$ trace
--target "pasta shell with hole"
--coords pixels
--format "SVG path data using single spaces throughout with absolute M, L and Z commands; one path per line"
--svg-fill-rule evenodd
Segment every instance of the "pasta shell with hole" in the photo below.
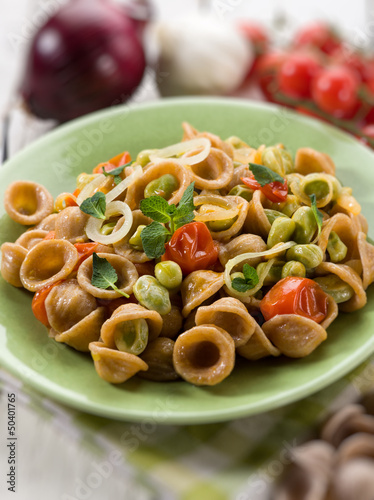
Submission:
M 54 240 L 44 240 L 35 245 L 27 254 L 22 264 L 20 271 L 20 276 L 23 286 L 30 291 L 36 292 L 42 288 L 67 278 L 73 270 L 78 262 L 79 256 L 77 249 L 69 242 L 65 240 Z
M 58 239 L 64 239 L 69 241 L 73 244 L 87 242 L 88 238 L 85 231 L 85 227 L 89 219 L 89 215 L 81 211 L 79 207 L 67 207 L 60 212 L 57 217 L 55 223 L 55 237 Z
M 193 165 L 187 165 L 186 167 L 191 173 L 191 178 L 195 183 L 195 188 L 200 189 L 213 190 L 225 188 L 231 182 L 234 172 L 234 167 L 232 159 L 225 153 L 222 150 L 212 147 L 208 156 L 206 159 Z M 195 154 L 197 150 L 191 151 L 182 156 L 186 158 Z
M 33 228 L 34 229 L 38 229 L 43 230 L 49 232 L 55 230 L 55 224 L 58 214 L 56 213 L 52 213 L 46 217 Z
M 344 214 L 340 213 L 334 215 L 325 222 L 324 222 L 322 230 L 318 240 L 318 245 L 324 253 L 326 252 L 328 241 L 331 231 L 336 232 L 339 237 L 348 248 L 347 255 L 342 263 L 347 260 L 356 259 L 359 255 L 357 245 L 357 241 L 358 231 L 351 218 Z
M 53 198 L 47 189 L 43 186 L 37 183 L 29 181 L 15 181 L 9 185 L 5 192 L 4 201 L 4 207 L 8 214 L 14 221 L 24 225 L 34 225 L 39 223 L 53 211 Z
M 132 210 L 138 209 L 141 201 L 144 197 L 144 191 L 147 185 L 152 181 L 166 174 L 171 174 L 177 179 L 179 186 L 168 201 L 169 204 L 177 204 L 180 200 L 185 190 L 191 183 L 191 173 L 183 166 L 171 159 L 159 161 L 155 164 L 150 164 L 141 177 L 138 178 L 127 188 L 125 201 Z
M 206 300 L 217 292 L 222 287 L 224 282 L 223 273 L 218 273 L 207 270 L 201 270 L 190 273 L 183 281 L 181 287 L 181 292 L 183 305 L 182 316 L 187 317 L 191 311 L 200 305 Z
M 106 253 L 97 253 L 98 256 L 107 260 L 116 271 L 118 278 L 116 285 L 120 291 L 130 295 L 132 293 L 133 287 L 139 276 L 134 264 L 127 259 L 119 255 Z M 93 271 L 93 257 L 89 256 L 79 267 L 77 277 L 79 285 L 90 294 L 97 298 L 108 300 L 122 297 L 122 294 L 118 291 L 111 289 L 104 289 L 94 286 L 91 282 Z
M 247 214 L 246 219 L 244 223 L 244 230 L 246 233 L 255 234 L 260 236 L 266 240 L 271 227 L 271 225 L 265 213 L 263 204 L 266 203 L 266 199 L 260 190 L 255 190 L 253 194 L 251 202 L 250 200 Z
M 335 165 L 333 161 L 330 156 L 324 153 L 315 150 L 311 148 L 299 148 L 296 153 L 295 160 L 295 172 L 303 175 L 307 175 L 311 173 L 325 173 L 331 175 L 335 175 Z
M 30 229 L 24 233 L 16 240 L 15 244 L 21 245 L 23 247 L 28 250 L 29 250 L 34 246 L 41 241 L 47 236 L 48 232 L 44 230 L 36 229 Z
M 184 380 L 195 385 L 216 385 L 229 376 L 234 367 L 235 359 L 235 346 L 232 337 L 223 329 L 211 324 L 197 326 L 181 334 L 175 341 L 173 357 L 173 362 L 175 370 Z
M 99 340 L 101 327 L 105 319 L 105 307 L 98 307 L 88 315 L 69 329 L 61 333 L 57 332 L 53 329 L 50 330 L 49 336 L 53 337 L 58 342 L 66 344 L 81 352 L 89 352 L 89 346 L 91 343 Z
M 210 141 L 213 148 L 220 149 L 225 153 L 232 159 L 234 156 L 234 149 L 232 145 L 224 141 L 218 136 L 212 133 L 208 132 L 200 132 L 187 122 L 182 122 L 183 134 L 183 141 L 187 141 L 196 138 L 206 138 Z
M 261 327 L 256 323 L 254 332 L 247 343 L 237 348 L 237 352 L 243 357 L 249 360 L 254 361 L 269 356 L 278 357 L 281 353 L 269 340 L 264 333 Z
M 243 234 L 236 237 L 226 244 L 220 246 L 219 253 L 219 259 L 221 264 L 225 266 L 228 261 L 233 258 L 244 253 L 255 252 L 262 252 L 267 250 L 267 246 L 263 239 L 260 236 L 252 234 Z M 261 257 L 257 257 L 259 258 L 249 259 L 244 262 L 254 267 L 262 261 Z M 234 273 L 236 269 L 234 267 L 233 271 Z M 242 262 L 240 265 L 244 265 Z
M 229 183 L 222 192 L 226 194 L 233 188 L 238 185 L 242 184 L 241 178 L 244 177 L 250 177 L 252 173 L 249 169 L 248 164 L 244 164 L 236 167 L 234 169 L 233 175 L 231 180 Z M 249 161 L 253 162 L 253 158 Z
M 16 287 L 24 287 L 20 277 L 20 270 L 23 262 L 27 254 L 27 249 L 20 245 L 15 243 L 9 243 L 7 242 L 2 245 L 0 249 L 1 251 L 1 274 L 4 280 L 10 284 Z
M 308 318 L 294 314 L 276 315 L 263 324 L 262 328 L 265 334 L 274 345 L 285 355 L 292 358 L 300 358 L 310 355 L 327 337 L 326 330 L 320 325 L 314 321 Z
M 365 291 L 370 284 L 374 282 L 374 246 L 366 241 L 366 234 L 363 232 L 359 232 L 357 239 L 358 249 L 362 265 L 362 275 L 363 287 Z
M 139 225 L 148 225 L 153 221 L 147 217 L 139 210 L 135 210 L 133 213 L 133 220 L 131 228 L 126 237 L 117 243 L 113 244 L 115 253 L 119 254 L 134 263 L 142 263 L 152 260 L 148 258 L 144 251 L 134 249 L 132 245 L 130 245 L 129 241 L 132 237 L 136 231 Z
M 116 309 L 108 320 L 106 320 L 101 329 L 101 338 L 105 345 L 110 348 L 115 349 L 116 345 L 114 339 L 114 335 L 118 327 L 122 324 L 135 319 L 145 319 L 148 325 L 148 341 L 151 341 L 157 338 L 160 334 L 162 327 L 163 319 L 158 312 L 149 310 L 138 304 L 124 304 Z
M 89 346 L 94 363 L 96 371 L 101 378 L 109 383 L 118 384 L 125 382 L 140 371 L 145 371 L 148 369 L 148 365 L 139 357 L 129 353 L 108 348 L 101 342 L 91 342 Z
M 247 343 L 254 332 L 257 323 L 254 319 L 248 312 L 246 308 L 238 299 L 227 297 L 219 300 L 208 306 L 203 306 L 199 307 L 196 314 L 195 321 L 197 326 L 204 324 L 213 324 L 228 332 L 234 340 L 235 348 Z
M 352 312 L 362 308 L 367 302 L 367 297 L 360 276 L 351 267 L 344 264 L 337 264 L 329 262 L 323 262 L 314 269 L 317 276 L 322 276 L 331 273 L 336 275 L 353 288 L 355 295 L 346 302 L 339 304 L 339 310 L 346 312 Z

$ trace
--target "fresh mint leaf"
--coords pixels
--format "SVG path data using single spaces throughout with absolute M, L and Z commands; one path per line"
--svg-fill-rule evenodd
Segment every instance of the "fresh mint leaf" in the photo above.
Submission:
M 165 253 L 165 244 L 170 233 L 163 225 L 158 222 L 154 221 L 149 225 L 144 228 L 141 232 L 141 238 L 144 251 L 149 259 L 153 259 L 159 257 Z
M 129 295 L 119 289 L 115 284 L 118 280 L 118 276 L 113 266 L 104 258 L 99 257 L 96 253 L 93 253 L 93 271 L 91 280 L 91 284 L 97 288 L 106 289 L 111 288 L 127 298 L 129 298 Z
M 194 220 L 195 216 L 194 212 L 189 207 L 185 205 L 186 206 L 178 207 L 177 210 L 173 216 L 174 225 L 175 229 L 182 227 L 182 226 L 191 222 Z
M 106 220 L 105 214 L 106 208 L 106 198 L 103 192 L 97 191 L 92 197 L 85 199 L 79 207 L 81 211 L 87 214 L 96 218 Z
M 130 166 L 132 165 L 132 161 L 129 162 L 112 170 L 108 172 L 105 169 L 103 165 L 102 169 L 102 173 L 106 176 L 113 176 L 115 185 L 118 185 L 123 180 L 121 176 L 122 173 L 125 168 Z
M 245 263 L 243 267 L 243 273 L 247 284 L 253 285 L 250 287 L 253 288 L 259 283 L 259 278 L 256 269 L 249 265 L 250 264 Z
M 249 167 L 254 175 L 255 179 L 260 185 L 262 187 L 272 182 L 280 182 L 284 185 L 285 179 L 275 172 L 266 166 L 260 165 L 253 163 L 249 163 Z
M 322 213 L 318 210 L 316 202 L 316 196 L 317 195 L 313 194 L 309 196 L 311 200 L 311 207 L 317 223 L 318 229 L 318 237 L 320 234 L 322 229 L 323 217 Z
M 144 215 L 152 219 L 157 222 L 162 223 L 168 223 L 171 219 L 171 214 L 173 210 L 165 199 L 160 196 L 155 195 L 145 199 L 141 200 L 140 205 L 140 209 Z
M 247 284 L 245 279 L 238 277 L 236 277 L 232 280 L 231 284 L 234 289 L 239 292 L 244 293 L 254 287 L 252 287 L 248 284 Z
M 193 201 L 193 196 L 195 184 L 195 182 L 192 182 L 186 189 L 183 194 L 181 199 L 178 205 L 178 208 L 181 208 L 182 206 L 186 206 L 193 210 L 195 209 Z

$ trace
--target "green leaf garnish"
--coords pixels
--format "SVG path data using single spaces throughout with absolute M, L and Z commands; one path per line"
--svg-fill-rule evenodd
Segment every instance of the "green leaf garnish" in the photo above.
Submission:
M 316 202 L 316 196 L 317 195 L 313 194 L 309 196 L 311 200 L 311 207 L 317 223 L 318 229 L 318 236 L 320 235 L 322 228 L 323 218 L 323 214 L 318 210 Z
M 140 209 L 144 215 L 152 219 L 157 222 L 164 223 L 168 223 L 171 219 L 171 207 L 165 199 L 160 196 L 156 195 L 145 199 L 141 200 L 140 205 Z
M 132 165 L 132 161 L 129 162 L 112 170 L 108 172 L 107 173 L 103 165 L 102 169 L 102 173 L 106 176 L 113 176 L 115 184 L 118 185 L 123 180 L 120 176 L 125 168 L 130 166 Z
M 374 246 L 374 240 L 367 235 L 366 239 L 368 243 Z
M 109 287 L 118 292 L 125 297 L 129 299 L 129 295 L 119 289 L 115 284 L 118 280 L 118 276 L 113 266 L 104 258 L 99 257 L 96 253 L 93 253 L 93 271 L 91 281 L 92 285 L 98 288 L 104 289 L 108 289 Z
M 165 244 L 167 240 L 170 233 L 161 223 L 154 221 L 149 225 L 144 228 L 141 232 L 141 238 L 144 251 L 148 258 L 152 259 L 161 257 L 165 252 Z
M 79 207 L 81 211 L 87 214 L 96 218 L 106 220 L 105 214 L 106 208 L 106 199 L 105 194 L 98 190 L 92 197 L 85 199 Z
M 232 280 L 231 284 L 233 288 L 237 291 L 242 293 L 254 288 L 259 282 L 259 278 L 256 269 L 246 263 L 243 267 L 244 278 L 236 277 Z
M 285 179 L 275 172 L 266 166 L 260 165 L 253 163 L 249 163 L 249 167 L 254 175 L 255 179 L 260 185 L 262 187 L 272 182 L 280 182 L 284 185 Z

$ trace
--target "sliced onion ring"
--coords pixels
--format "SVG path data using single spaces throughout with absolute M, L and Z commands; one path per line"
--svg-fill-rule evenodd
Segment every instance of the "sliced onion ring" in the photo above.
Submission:
M 230 272 L 238 264 L 248 259 L 251 259 L 259 257 L 267 257 L 271 259 L 282 253 L 296 244 L 294 241 L 284 243 L 280 243 L 268 250 L 261 252 L 250 252 L 239 255 L 228 261 L 225 266 L 224 277 L 225 284 L 232 294 L 238 297 L 247 297 L 256 293 L 262 286 L 265 278 L 269 270 L 273 264 L 273 260 L 270 260 L 259 278 L 260 278 L 259 283 L 256 287 L 245 292 L 239 292 L 232 288 Z
M 135 165 L 132 173 L 122 181 L 115 187 L 106 195 L 106 202 L 107 204 L 111 202 L 116 198 L 126 189 L 138 178 L 142 176 L 143 172 L 141 165 Z
M 203 148 L 202 150 L 191 156 L 186 157 L 184 156 L 174 159 L 182 165 L 193 165 L 201 162 L 207 158 L 210 152 L 211 144 L 209 140 L 205 138 L 197 138 L 188 141 L 184 141 L 159 150 L 150 156 L 150 161 L 155 162 L 178 155 L 183 155 L 194 150 Z
M 101 174 L 96 177 L 84 187 L 77 197 L 76 200 L 77 204 L 80 206 L 84 200 L 92 196 L 97 189 L 106 181 L 106 176 L 105 178 L 104 174 Z
M 127 235 L 131 228 L 133 220 L 132 212 L 130 208 L 126 203 L 119 201 L 114 201 L 107 204 L 105 215 L 107 219 L 115 215 L 121 214 L 125 217 L 125 221 L 121 227 L 117 230 L 108 235 L 105 235 L 100 232 L 101 227 L 106 221 L 102 219 L 98 219 L 94 217 L 90 217 L 86 226 L 86 233 L 89 239 L 95 242 L 108 245 L 116 243 L 123 239 Z

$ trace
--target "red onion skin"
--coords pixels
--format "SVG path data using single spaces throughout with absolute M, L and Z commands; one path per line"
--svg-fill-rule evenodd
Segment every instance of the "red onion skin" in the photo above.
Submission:
M 28 109 L 39 118 L 49 118 L 64 122 L 90 112 L 126 101 L 141 81 L 146 65 L 144 51 L 133 22 L 126 16 L 121 8 L 107 0 L 72 0 L 56 13 L 38 32 L 32 42 L 29 52 L 20 91 Z

